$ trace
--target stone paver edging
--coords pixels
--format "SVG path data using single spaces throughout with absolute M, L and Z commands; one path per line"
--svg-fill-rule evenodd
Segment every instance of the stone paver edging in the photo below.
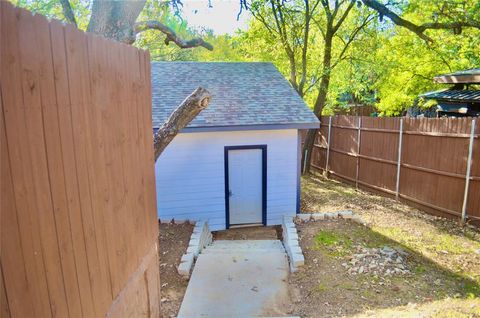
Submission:
M 212 242 L 212 235 L 210 231 L 208 226 L 208 222 L 202 220 L 196 222 L 193 232 L 190 239 L 188 247 L 186 251 L 182 256 L 180 264 L 178 266 L 177 270 L 179 274 L 188 278 L 189 277 L 195 260 L 204 248 Z
M 357 223 L 367 226 L 367 224 L 360 216 L 356 215 L 350 210 L 346 210 L 344 211 L 317 213 L 302 213 L 298 214 L 294 217 L 288 216 L 284 216 L 282 226 L 283 243 L 290 262 L 290 271 L 293 272 L 297 271 L 299 267 L 303 266 L 305 261 L 299 242 L 298 234 L 296 229 L 294 220 L 297 222 L 305 222 L 325 220 L 335 219 L 339 218 L 344 219 L 349 219 Z
M 353 221 L 362 225 L 367 226 L 367 223 L 359 216 L 355 214 L 350 210 L 346 210 L 342 211 L 335 212 L 313 213 L 305 213 L 297 214 L 295 218 L 301 222 L 306 222 L 324 220 L 328 220 L 340 218 L 343 219 L 349 219 Z
M 304 256 L 298 241 L 298 234 L 295 225 L 293 221 L 293 217 L 289 216 L 284 216 L 282 224 L 282 229 L 283 243 L 289 259 L 290 269 L 291 273 L 297 271 L 299 267 L 304 265 Z

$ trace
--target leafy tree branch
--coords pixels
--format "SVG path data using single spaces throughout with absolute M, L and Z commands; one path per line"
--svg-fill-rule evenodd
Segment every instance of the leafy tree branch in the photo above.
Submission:
M 411 31 L 424 40 L 428 42 L 433 42 L 433 39 L 425 34 L 425 31 L 429 29 L 449 29 L 453 30 L 457 34 L 461 33 L 462 28 L 469 27 L 480 29 L 480 21 L 458 21 L 441 23 L 439 22 L 432 22 L 426 23 L 419 25 L 413 23 L 401 17 L 394 12 L 385 5 L 375 0 L 361 0 L 363 4 L 376 11 L 379 13 L 381 17 L 384 16 L 388 17 L 391 21 L 397 25 L 405 28 Z

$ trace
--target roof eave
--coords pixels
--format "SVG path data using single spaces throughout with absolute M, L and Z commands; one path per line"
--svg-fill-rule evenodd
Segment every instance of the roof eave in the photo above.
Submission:
M 461 74 L 457 75 L 442 75 L 434 77 L 434 82 L 438 83 L 451 84 L 461 83 L 468 84 L 480 84 L 480 74 Z
M 180 132 L 183 133 L 210 132 L 231 131 L 237 131 L 260 130 L 271 130 L 294 129 L 318 129 L 320 126 L 320 122 L 315 123 L 298 123 L 276 124 L 269 124 L 247 125 L 241 125 L 219 126 L 212 126 L 192 127 L 183 128 Z

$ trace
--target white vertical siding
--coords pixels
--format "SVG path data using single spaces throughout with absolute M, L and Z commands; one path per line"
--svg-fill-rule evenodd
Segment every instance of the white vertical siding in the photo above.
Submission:
M 296 214 L 297 196 L 297 162 L 298 131 L 294 129 L 285 130 L 271 130 L 216 132 L 186 133 L 179 134 L 161 155 L 156 164 L 157 205 L 159 218 L 164 219 L 191 220 L 208 219 L 211 230 L 218 230 L 225 229 L 225 201 L 224 146 L 267 144 L 267 225 L 281 224 L 282 215 L 292 215 Z

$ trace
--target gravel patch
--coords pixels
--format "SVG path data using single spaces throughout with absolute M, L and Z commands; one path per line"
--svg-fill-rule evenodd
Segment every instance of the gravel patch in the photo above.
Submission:
M 354 275 L 361 274 L 372 274 L 378 276 L 401 275 L 410 273 L 407 262 L 408 253 L 404 250 L 400 248 L 392 248 L 388 246 L 384 246 L 383 248 L 368 248 L 360 246 L 355 246 L 356 252 L 353 254 L 349 262 L 342 263 L 342 266 L 347 269 L 348 274 Z

